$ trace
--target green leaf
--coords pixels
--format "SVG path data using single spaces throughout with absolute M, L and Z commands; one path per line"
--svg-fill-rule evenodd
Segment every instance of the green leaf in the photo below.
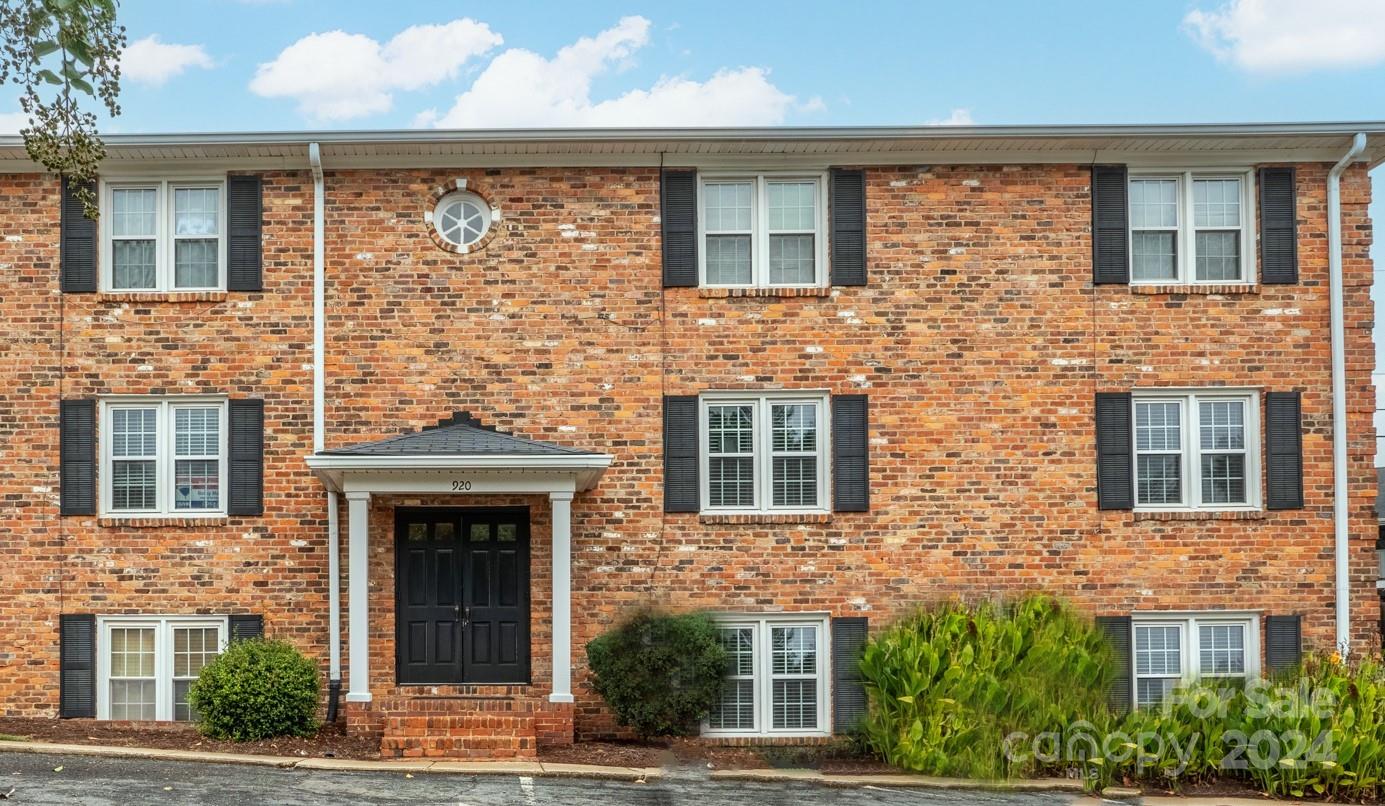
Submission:
M 50 39 L 33 42 L 32 48 L 36 59 L 41 59 L 59 50 L 59 46 L 57 42 Z
M 63 84 L 63 80 L 55 73 L 51 70 L 48 69 L 38 70 L 36 74 L 38 78 L 50 84 L 57 85 Z

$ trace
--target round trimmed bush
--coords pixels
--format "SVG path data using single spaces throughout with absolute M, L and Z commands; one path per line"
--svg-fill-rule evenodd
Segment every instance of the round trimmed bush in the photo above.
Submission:
M 317 665 L 287 642 L 261 639 L 234 641 L 221 655 L 205 666 L 189 691 L 189 702 L 198 714 L 200 730 L 209 737 L 239 741 L 251 741 L 276 737 L 310 735 L 318 728 L 316 713 L 320 691 Z
M 668 614 L 646 609 L 586 645 L 595 688 L 615 714 L 620 724 L 631 728 L 642 737 L 688 735 L 696 731 L 699 721 L 711 712 L 720 697 L 727 655 L 714 622 L 703 613 Z

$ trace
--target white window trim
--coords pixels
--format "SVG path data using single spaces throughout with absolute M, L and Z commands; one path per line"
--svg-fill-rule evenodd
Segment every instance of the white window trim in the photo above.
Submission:
M 135 397 L 122 396 L 101 399 L 98 433 L 100 464 L 100 511 L 102 517 L 115 518 L 177 517 L 182 518 L 219 518 L 227 515 L 229 449 L 228 445 L 228 413 L 227 398 L 201 396 Z M 219 444 L 218 469 L 220 506 L 216 509 L 176 509 L 174 505 L 175 449 L 174 410 L 183 407 L 204 407 L 215 406 L 219 411 Z M 113 410 L 156 407 L 156 508 L 141 510 L 117 510 L 113 508 Z
M 832 668 L 830 618 L 827 614 L 717 614 L 713 617 L 719 627 L 753 627 L 754 652 L 753 659 L 755 690 L 755 730 L 712 729 L 704 719 L 700 732 L 707 736 L 723 736 L 800 738 L 830 736 L 832 717 L 830 674 Z M 773 689 L 771 627 L 815 627 L 818 633 L 816 674 L 818 713 L 818 730 L 772 729 Z
M 114 284 L 113 227 L 105 223 L 110 220 L 106 215 L 100 223 L 100 288 L 103 293 L 171 293 L 225 291 L 227 282 L 228 234 L 226 176 L 192 177 L 179 177 L 149 178 L 123 177 L 101 181 L 99 189 L 99 209 L 108 214 L 114 210 L 114 191 L 121 189 L 152 189 L 156 191 L 156 216 L 155 245 L 156 281 L 154 288 L 144 289 L 116 288 Z M 183 188 L 214 188 L 218 190 L 218 277 L 216 286 L 200 287 L 175 287 L 175 260 L 174 191 Z
M 1261 509 L 1261 450 L 1260 397 L 1258 390 L 1208 388 L 1204 389 L 1137 389 L 1132 392 L 1131 417 L 1132 441 L 1132 490 L 1136 501 L 1134 509 L 1138 512 L 1226 511 L 1257 511 Z M 1205 504 L 1201 502 L 1200 445 L 1199 401 L 1237 400 L 1245 402 L 1245 410 L 1246 504 Z M 1180 435 L 1182 441 L 1180 456 L 1183 502 L 1179 504 L 1139 504 L 1139 455 L 1164 452 L 1160 451 L 1138 451 L 1136 439 L 1136 404 L 1152 402 L 1175 402 L 1181 404 Z M 1209 451 L 1209 453 L 1235 453 L 1235 451 Z
M 717 171 L 705 173 L 698 171 L 696 207 L 699 286 L 704 287 L 727 288 L 817 288 L 826 286 L 828 279 L 828 174 L 824 172 L 778 172 Z M 817 192 L 817 219 L 814 240 L 815 281 L 807 284 L 773 284 L 768 281 L 769 273 L 768 259 L 770 236 L 768 225 L 768 199 L 767 184 L 772 180 L 795 180 L 814 181 Z M 743 284 L 712 284 L 707 281 L 706 260 L 706 216 L 704 210 L 704 185 L 709 182 L 752 180 L 751 223 L 751 282 Z M 785 235 L 799 232 L 785 230 Z
M 700 508 L 702 512 L 714 514 L 821 514 L 830 512 L 830 486 L 831 428 L 830 393 L 818 391 L 719 391 L 702 393 L 699 398 L 698 429 L 699 448 Z M 772 439 L 768 409 L 771 404 L 810 404 L 816 406 L 818 419 L 817 470 L 818 505 L 814 507 L 773 506 L 772 471 L 773 460 Z M 714 507 L 710 505 L 710 485 L 708 438 L 708 408 L 713 405 L 744 404 L 753 406 L 752 425 L 755 437 L 754 453 L 755 497 L 754 505 L 749 507 Z
M 1260 677 L 1260 615 L 1252 612 L 1192 612 L 1171 611 L 1134 613 L 1131 617 L 1130 647 L 1133 659 L 1137 650 L 1136 627 L 1177 626 L 1181 635 L 1180 654 L 1181 671 L 1179 681 L 1185 684 L 1201 679 L 1241 679 L 1241 675 L 1201 675 L 1200 670 L 1200 626 L 1236 625 L 1245 627 L 1245 680 L 1249 681 Z M 1131 706 L 1138 708 L 1138 681 L 1143 679 L 1165 678 L 1169 675 L 1139 675 L 1137 666 L 1132 662 L 1131 676 Z
M 97 719 L 110 720 L 110 630 L 117 628 L 155 628 L 156 721 L 173 721 L 174 705 L 174 628 L 216 628 L 219 632 L 218 643 L 220 652 L 226 650 L 229 632 L 227 618 L 214 616 L 117 615 L 97 617 L 97 693 Z
M 1256 220 L 1259 212 L 1256 203 L 1255 170 L 1243 168 L 1218 169 L 1210 168 L 1183 170 L 1131 168 L 1128 173 L 1128 183 L 1138 180 L 1171 179 L 1177 182 L 1177 203 L 1178 224 L 1175 240 L 1177 277 L 1173 279 L 1134 279 L 1133 233 L 1138 229 L 1142 231 L 1170 231 L 1168 227 L 1136 228 L 1127 209 L 1128 231 L 1130 285 L 1254 285 L 1258 282 L 1256 251 Z M 1237 281 L 1213 280 L 1197 280 L 1196 275 L 1195 233 L 1198 229 L 1209 230 L 1236 231 L 1241 233 L 1241 279 Z M 1241 227 L 1195 227 L 1193 179 L 1241 179 Z

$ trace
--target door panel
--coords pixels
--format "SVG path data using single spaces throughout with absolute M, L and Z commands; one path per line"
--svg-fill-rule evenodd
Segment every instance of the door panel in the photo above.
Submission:
M 397 578 L 397 679 L 400 684 L 436 684 L 456 682 L 460 674 L 461 606 L 457 584 L 460 570 L 456 536 L 456 514 L 401 510 L 397 517 L 398 548 L 396 569 Z
M 464 512 L 469 587 L 465 592 L 468 624 L 463 633 L 468 646 L 463 672 L 466 683 L 512 683 L 529 682 L 528 608 L 528 568 L 529 518 L 527 509 L 502 510 Z

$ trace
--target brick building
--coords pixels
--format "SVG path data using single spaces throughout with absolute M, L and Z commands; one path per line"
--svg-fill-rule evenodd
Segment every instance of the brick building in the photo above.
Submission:
M 1312 125 L 345 133 L 112 136 L 99 187 L 100 223 L 86 220 L 59 178 L 36 171 L 15 139 L 0 141 L 0 320 L 9 334 L 0 365 L 0 557 L 8 585 L 0 604 L 0 713 L 114 719 L 185 719 L 187 681 L 232 637 L 259 634 L 290 640 L 322 663 L 353 729 L 381 734 L 385 754 L 510 755 L 617 729 L 588 684 L 583 645 L 633 608 L 650 603 L 719 613 L 735 673 L 703 732 L 718 739 L 810 741 L 849 726 L 863 704 L 850 662 L 864 635 L 922 601 L 1051 591 L 1095 616 L 1127 653 L 1117 698 L 1151 704 L 1182 676 L 1258 674 L 1314 648 L 1374 646 L 1377 607 L 1368 168 L 1385 159 L 1385 125 Z M 1333 255 L 1340 254 L 1341 335 L 1332 336 Z M 1331 187 L 1340 184 L 1340 230 L 1333 232 Z M 1370 137 L 1335 173 L 1360 130 Z

